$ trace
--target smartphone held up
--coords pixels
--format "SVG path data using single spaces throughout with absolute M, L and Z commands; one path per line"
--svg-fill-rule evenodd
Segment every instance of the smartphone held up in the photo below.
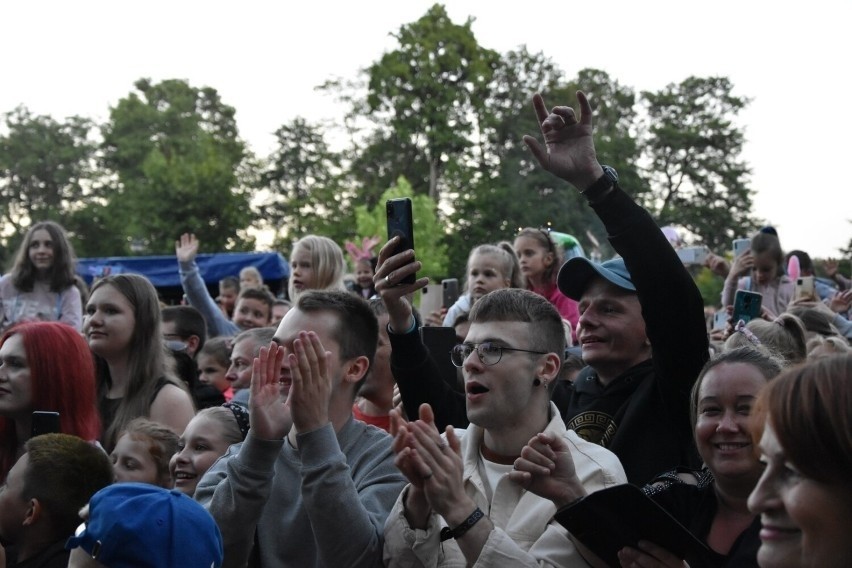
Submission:
M 399 198 L 386 201 L 387 227 L 388 240 L 399 236 L 399 242 L 392 254 L 395 255 L 410 249 L 414 250 L 414 239 L 413 226 L 412 203 L 410 198 Z M 416 280 L 416 274 L 412 273 L 398 282 L 398 284 L 413 284 Z

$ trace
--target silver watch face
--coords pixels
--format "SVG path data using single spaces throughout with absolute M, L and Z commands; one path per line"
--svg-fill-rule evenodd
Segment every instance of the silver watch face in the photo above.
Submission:
M 616 170 L 610 166 L 606 165 L 601 165 L 603 170 L 605 175 L 606 175 L 616 183 L 617 183 L 619 178 Z

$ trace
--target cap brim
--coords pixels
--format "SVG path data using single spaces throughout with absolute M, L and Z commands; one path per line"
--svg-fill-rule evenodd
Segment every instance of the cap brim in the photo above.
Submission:
M 628 280 L 608 269 L 585 258 L 576 257 L 567 261 L 560 269 L 557 280 L 558 286 L 562 293 L 573 300 L 579 301 L 583 293 L 593 277 L 600 277 L 622 289 L 635 292 L 635 286 Z

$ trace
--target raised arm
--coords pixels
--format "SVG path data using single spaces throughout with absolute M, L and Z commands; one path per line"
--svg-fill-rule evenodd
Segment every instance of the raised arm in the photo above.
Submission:
M 235 335 L 238 331 L 237 326 L 226 318 L 208 291 L 195 261 L 199 248 L 199 242 L 195 235 L 190 233 L 184 233 L 175 244 L 176 257 L 178 261 L 182 287 L 190 305 L 198 310 L 204 317 L 210 337 Z

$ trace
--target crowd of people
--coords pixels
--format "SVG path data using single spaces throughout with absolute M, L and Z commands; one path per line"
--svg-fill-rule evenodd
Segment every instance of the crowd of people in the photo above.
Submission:
M 604 262 L 563 255 L 559 241 L 547 229 L 524 228 L 511 241 L 478 244 L 469 253 L 462 294 L 451 305 L 421 314 L 414 299 L 429 282 L 414 250 L 398 250 L 395 236 L 375 254 L 376 238 L 348 247 L 350 267 L 339 244 L 324 236 L 304 235 L 292 247 L 286 298 L 275 298 L 253 265 L 219 282 L 218 296 L 211 295 L 195 260 L 201 244 L 193 234 L 179 235 L 174 253 L 187 304 L 163 306 L 152 283 L 139 274 L 114 274 L 87 285 L 75 274 L 73 249 L 61 225 L 45 221 L 31 225 L 8 273 L 0 278 L 0 567 L 113 566 L 325 566 L 607 566 L 686 566 L 687 558 L 650 526 L 638 541 L 614 525 L 596 528 L 618 542 L 614 557 L 569 527 L 588 496 L 630 483 L 704 545 L 687 566 L 840 567 L 852 565 L 852 494 L 847 484 L 852 472 L 852 285 L 831 260 L 809 293 L 796 284 L 800 277 L 815 278 L 815 266 L 805 251 L 783 253 L 777 231 L 770 226 L 751 236 L 748 250 L 735 256 L 707 253 L 705 265 L 725 280 L 719 306 L 725 325 L 715 326 L 676 242 L 619 184 L 616 171 L 597 162 L 591 105 L 578 91 L 579 114 L 567 105 L 548 109 L 539 94 L 532 101 L 543 139 L 524 138 L 539 166 L 578 189 L 603 224 L 617 256 Z M 738 289 L 760 294 L 762 310 L 748 322 L 732 309 Z M 450 327 L 459 341 L 448 354 L 423 339 L 424 326 Z M 448 358 L 459 373 L 449 378 L 439 367 Z

